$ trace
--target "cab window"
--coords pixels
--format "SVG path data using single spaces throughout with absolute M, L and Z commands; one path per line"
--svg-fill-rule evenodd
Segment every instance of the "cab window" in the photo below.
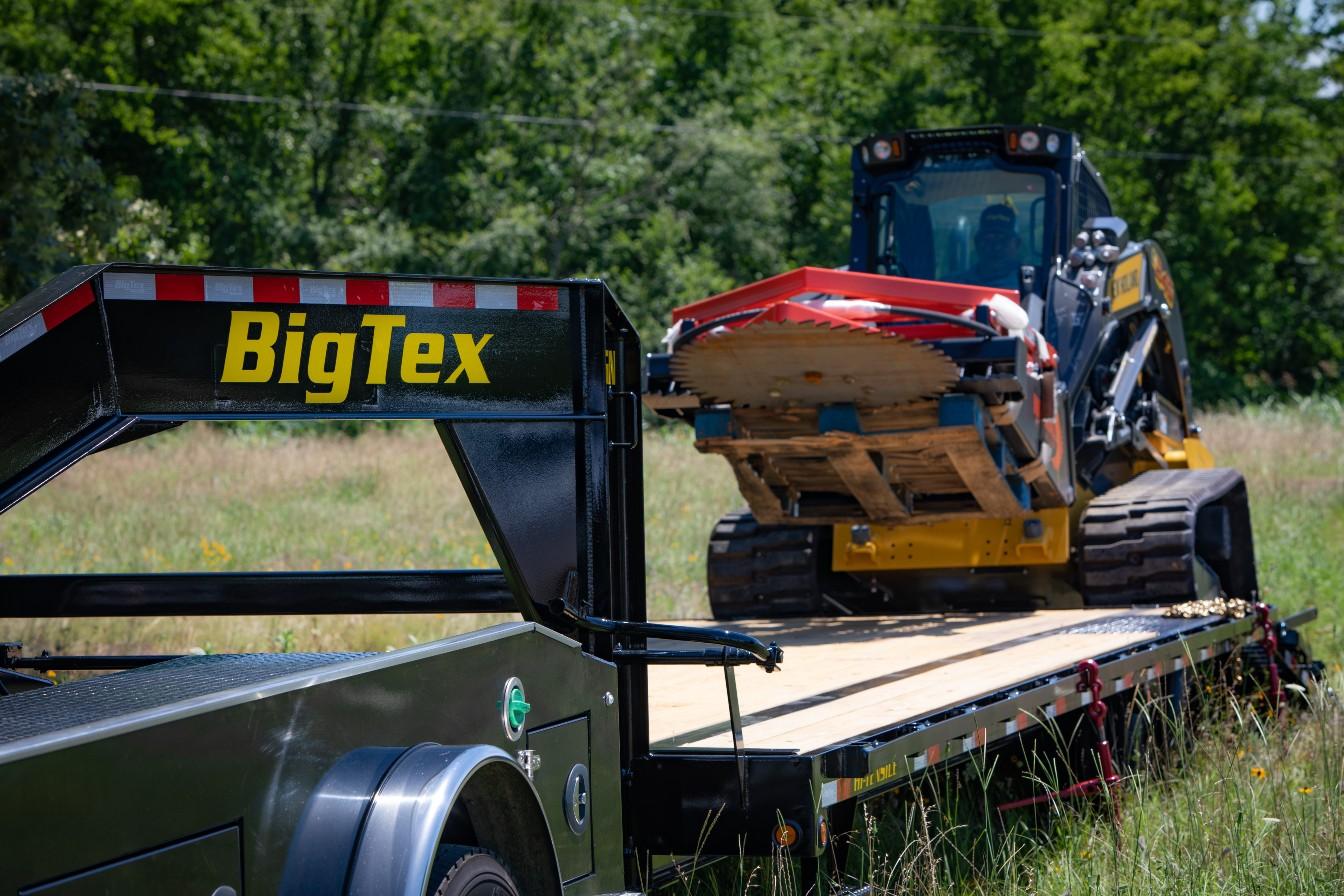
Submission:
M 1073 230 L 1078 231 L 1082 229 L 1084 222 L 1091 218 L 1112 215 L 1110 203 L 1103 188 L 1095 175 L 1084 165 L 1080 171 L 1075 207 L 1074 225 Z
M 885 181 L 877 198 L 873 223 L 872 271 L 907 277 L 1001 287 L 1017 289 L 1020 266 L 1047 264 L 1047 212 L 1054 178 L 1042 172 L 1004 168 L 993 156 L 970 157 L 928 157 L 915 168 Z

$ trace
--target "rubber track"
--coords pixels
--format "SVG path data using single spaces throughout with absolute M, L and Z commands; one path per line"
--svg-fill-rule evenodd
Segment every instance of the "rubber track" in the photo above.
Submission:
M 759 525 L 749 512 L 726 514 L 714 528 L 709 545 L 707 576 L 711 610 L 715 619 L 814 614 L 821 608 L 818 582 L 818 555 L 821 539 L 815 526 L 771 527 Z
M 1080 529 L 1080 579 L 1086 604 L 1107 606 L 1184 601 L 1195 596 L 1196 523 L 1200 508 L 1219 503 L 1240 489 L 1244 507 L 1244 482 L 1239 471 L 1223 468 L 1192 470 L 1159 470 L 1146 472 L 1092 500 L 1083 514 Z M 1244 534 L 1249 545 L 1249 530 Z

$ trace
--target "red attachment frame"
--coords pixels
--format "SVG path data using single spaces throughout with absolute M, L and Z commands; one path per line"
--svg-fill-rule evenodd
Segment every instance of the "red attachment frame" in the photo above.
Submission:
M 1017 290 L 930 281 L 903 277 L 811 267 L 803 267 L 673 309 L 672 318 L 674 323 L 687 318 L 702 322 L 736 312 L 783 302 L 800 295 L 812 293 L 887 303 L 955 314 L 975 307 L 995 294 L 1000 294 L 1019 301 Z
M 1102 696 L 1102 685 L 1099 666 L 1094 659 L 1085 659 L 1077 665 L 1079 679 L 1075 690 L 1081 693 L 1089 693 L 1092 698 L 1085 711 L 1095 727 L 1097 741 L 1095 748 L 1098 758 L 1100 776 L 1087 779 L 1056 791 L 999 804 L 997 808 L 1001 811 L 1011 810 L 1068 798 L 1089 797 L 1103 791 L 1108 792 L 1121 781 L 1114 768 L 1111 748 L 1106 736 L 1105 725 L 1108 710 Z M 1116 814 L 1118 822 L 1119 811 L 1117 803 Z
M 1262 634 L 1261 642 L 1266 652 L 1271 705 L 1276 714 L 1281 713 L 1284 700 L 1284 692 L 1281 682 L 1278 666 L 1278 641 L 1274 625 L 1270 618 L 1270 606 L 1262 602 L 1254 605 L 1256 617 L 1253 630 L 1259 630 Z

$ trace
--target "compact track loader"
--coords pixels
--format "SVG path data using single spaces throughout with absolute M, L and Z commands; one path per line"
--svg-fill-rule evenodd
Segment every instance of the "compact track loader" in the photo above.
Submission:
M 1246 486 L 1235 470 L 1216 468 L 1193 420 L 1189 366 L 1175 286 L 1159 245 L 1132 237 L 1074 134 L 1044 126 L 993 126 L 874 135 L 855 146 L 851 253 L 846 269 L 802 268 L 676 309 L 662 351 L 649 355 L 645 403 L 658 413 L 694 425 L 697 449 L 728 460 L 750 510 L 726 515 L 714 529 L 709 548 L 708 585 L 717 618 L 909 609 L 1114 606 L 1219 596 L 1258 599 Z

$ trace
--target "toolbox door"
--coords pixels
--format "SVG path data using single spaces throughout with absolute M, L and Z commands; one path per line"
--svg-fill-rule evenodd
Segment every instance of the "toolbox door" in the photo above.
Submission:
M 528 748 L 538 754 L 540 761 L 534 780 L 550 829 L 563 880 L 568 883 L 592 873 L 593 865 L 591 812 L 597 807 L 592 806 L 588 720 L 586 716 L 530 730 L 527 737 Z
M 170 845 L 161 847 L 63 878 L 23 889 L 19 896 L 141 896 L 148 893 L 170 893 L 185 896 L 238 896 L 242 893 L 240 829 L 234 826 Z

